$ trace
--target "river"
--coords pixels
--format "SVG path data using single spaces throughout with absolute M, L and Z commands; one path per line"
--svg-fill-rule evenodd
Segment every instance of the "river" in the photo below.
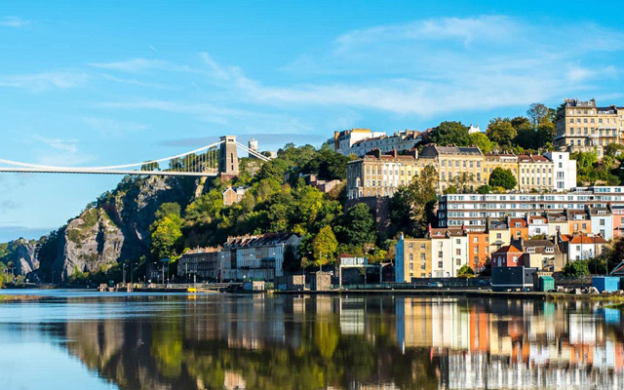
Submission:
M 350 389 L 620 389 L 624 388 L 624 320 L 618 310 L 607 309 L 597 302 L 547 302 L 531 300 L 388 296 L 325 296 L 215 295 L 114 294 L 71 291 L 26 292 L 49 295 L 48 300 L 0 304 L 0 389 L 90 389 Z

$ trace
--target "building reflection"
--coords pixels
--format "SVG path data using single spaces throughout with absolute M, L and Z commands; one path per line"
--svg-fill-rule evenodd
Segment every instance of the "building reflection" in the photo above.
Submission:
M 503 389 L 596 387 L 618 389 L 624 386 L 624 341 L 620 312 L 604 308 L 593 302 L 554 302 L 487 299 L 423 298 L 379 296 L 328 297 L 318 296 L 220 296 L 190 301 L 163 302 L 154 313 L 136 318 L 68 323 L 65 327 L 69 352 L 101 375 L 124 389 L 354 389 Z
M 397 340 L 403 352 L 412 348 L 429 348 L 431 359 L 440 369 L 440 386 L 450 389 L 502 388 L 516 389 L 557 387 L 562 388 L 591 386 L 618 389 L 624 387 L 624 350 L 622 340 L 622 326 L 618 310 L 598 308 L 598 304 L 587 302 L 559 302 L 486 300 L 478 301 L 460 300 L 397 298 L 396 302 Z

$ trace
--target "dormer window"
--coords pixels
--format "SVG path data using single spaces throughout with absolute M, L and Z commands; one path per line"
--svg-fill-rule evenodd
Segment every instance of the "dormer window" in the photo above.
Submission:
M 531 248 L 527 248 L 527 253 L 535 253 L 535 248 L 533 247 L 529 247 Z
M 554 253 L 554 248 L 552 247 L 546 247 L 545 250 L 546 253 Z

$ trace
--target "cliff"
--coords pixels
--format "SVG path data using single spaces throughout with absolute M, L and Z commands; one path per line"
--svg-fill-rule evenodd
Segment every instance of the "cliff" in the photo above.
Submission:
M 20 239 L 4 244 L 3 243 L 0 249 L 0 261 L 6 264 L 12 264 L 12 267 L 15 267 L 14 273 L 17 275 L 26 275 L 39 268 L 39 262 L 36 256 L 36 241 L 30 241 L 20 238 Z
M 189 178 L 163 177 L 152 177 L 146 178 L 125 178 L 114 191 L 103 194 L 77 217 L 68 221 L 68 224 L 37 243 L 37 258 L 40 262 L 40 273 L 44 280 L 65 281 L 75 272 L 93 272 L 107 269 L 121 260 L 135 260 L 148 255 L 150 244 L 149 226 L 153 223 L 155 213 L 162 203 L 176 202 L 184 206 L 203 191 L 203 181 Z

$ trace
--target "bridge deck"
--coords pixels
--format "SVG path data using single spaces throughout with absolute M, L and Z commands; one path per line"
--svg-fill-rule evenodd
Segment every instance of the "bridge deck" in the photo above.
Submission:
M 216 169 L 204 172 L 185 172 L 163 171 L 144 171 L 122 170 L 95 170 L 71 168 L 63 169 L 50 169 L 28 168 L 0 168 L 0 173 L 46 173 L 69 174 L 93 174 L 116 175 L 130 175 L 153 176 L 179 176 L 210 177 L 218 175 L 218 170 Z

